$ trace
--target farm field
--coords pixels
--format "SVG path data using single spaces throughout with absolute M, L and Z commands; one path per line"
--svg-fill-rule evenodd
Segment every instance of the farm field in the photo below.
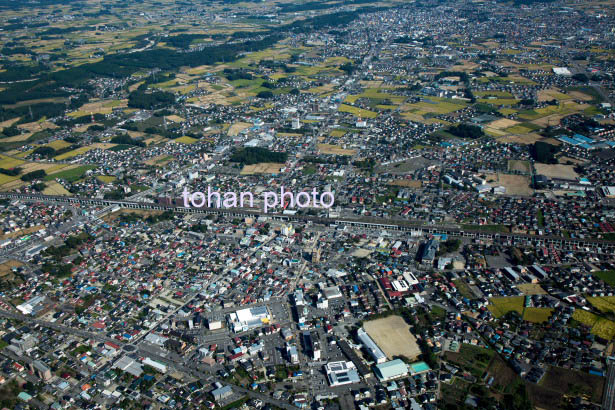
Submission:
M 582 309 L 577 309 L 573 314 L 572 318 L 582 324 L 591 328 L 591 333 L 592 333 L 607 340 L 612 340 L 615 336 L 615 322 L 601 317 Z
M 503 316 L 507 313 L 511 311 L 517 311 L 520 315 L 523 313 L 524 303 L 524 297 L 520 296 L 516 296 L 512 297 L 498 297 L 490 298 L 488 308 L 494 316 L 494 317 L 499 318 Z
M 366 118 L 376 118 L 378 115 L 378 113 L 373 111 L 368 110 L 356 107 L 346 104 L 341 104 L 338 109 L 340 112 L 344 112 L 349 113 L 357 117 Z
M 69 159 L 87 152 L 95 148 L 91 146 L 84 146 L 57 156 L 53 158 L 58 161 Z
M 82 166 L 71 167 L 70 169 L 60 170 L 61 171 L 45 176 L 44 180 L 48 181 L 52 181 L 56 179 L 63 179 L 69 182 L 73 182 L 78 180 L 83 177 L 84 174 L 89 170 L 95 168 L 94 166 L 84 165 Z
M 588 302 L 599 310 L 604 313 L 615 312 L 615 296 L 611 296 L 593 297 L 587 296 L 586 298 Z
M 55 181 L 52 181 L 47 183 L 45 188 L 42 192 L 43 194 L 48 195 L 63 195 L 68 196 L 72 194 L 65 188 L 62 185 Z

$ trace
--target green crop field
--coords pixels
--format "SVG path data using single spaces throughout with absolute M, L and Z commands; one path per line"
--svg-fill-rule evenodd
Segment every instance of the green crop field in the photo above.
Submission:
M 520 315 L 523 314 L 524 304 L 524 296 L 516 296 L 514 297 L 497 297 L 489 299 L 490 303 L 488 306 L 488 308 L 495 317 L 498 318 L 502 316 L 511 311 L 517 311 Z
M 44 177 L 44 180 L 49 181 L 55 180 L 57 178 L 66 180 L 70 182 L 76 181 L 83 177 L 83 176 L 88 170 L 96 168 L 94 166 L 88 165 L 85 165 L 75 168 L 64 171 L 61 171 Z
M 341 104 L 339 108 L 339 111 L 349 113 L 355 116 L 365 118 L 376 118 L 378 115 L 378 113 L 360 108 L 352 106 L 345 104 Z

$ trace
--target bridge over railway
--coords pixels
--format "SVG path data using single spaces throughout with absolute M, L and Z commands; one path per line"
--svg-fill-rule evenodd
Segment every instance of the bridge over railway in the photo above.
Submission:
M 403 231 L 418 236 L 425 234 L 447 234 L 448 236 L 490 240 L 505 245 L 538 246 L 553 246 L 560 250 L 571 251 L 580 251 L 607 254 L 613 254 L 615 250 L 615 241 L 586 238 L 568 238 L 557 236 L 550 236 L 516 233 L 490 232 L 443 225 L 428 225 L 418 222 L 369 217 L 341 217 L 335 218 L 304 215 L 293 215 L 266 213 L 252 209 L 238 208 L 227 209 L 219 208 L 192 208 L 143 202 L 62 196 L 25 193 L 5 192 L 0 194 L 0 198 L 13 199 L 32 202 L 43 202 L 109 207 L 117 206 L 123 209 L 133 209 L 171 211 L 183 213 L 219 215 L 229 217 L 266 217 L 272 220 L 311 222 L 316 224 L 354 227 L 372 230 Z

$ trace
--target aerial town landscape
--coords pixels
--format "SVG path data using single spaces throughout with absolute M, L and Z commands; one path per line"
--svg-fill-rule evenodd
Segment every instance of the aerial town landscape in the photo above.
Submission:
M 0 408 L 13 409 L 485 409 L 615 409 L 615 2 L 600 0 L 321 0 L 0 0 Z

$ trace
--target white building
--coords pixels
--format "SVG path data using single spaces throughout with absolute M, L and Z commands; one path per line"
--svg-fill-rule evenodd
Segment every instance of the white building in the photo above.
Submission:
M 359 340 L 362 344 L 364 348 L 370 355 L 376 363 L 382 363 L 386 362 L 387 358 L 384 353 L 371 338 L 365 331 L 362 327 L 357 332 L 357 336 Z
M 153 360 L 151 358 L 147 357 L 142 362 L 143 365 L 147 365 L 150 366 L 161 373 L 166 373 L 167 371 L 167 366 L 163 364 Z
M 234 332 L 242 332 L 270 323 L 271 319 L 271 315 L 266 305 L 258 307 L 248 308 L 239 310 L 233 313 L 229 314 L 228 319 L 230 327 L 232 328 Z
M 330 386 L 334 387 L 348 384 L 357 383 L 360 381 L 359 375 L 354 365 L 351 361 L 340 361 L 336 362 L 332 362 L 328 363 L 324 366 Z

